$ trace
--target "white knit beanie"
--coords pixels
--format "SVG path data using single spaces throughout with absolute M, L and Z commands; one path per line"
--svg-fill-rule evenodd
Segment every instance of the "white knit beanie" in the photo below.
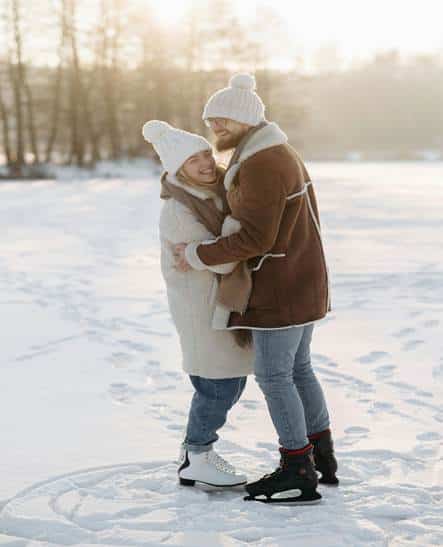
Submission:
M 165 122 L 156 120 L 152 120 L 145 123 L 142 130 L 143 136 L 145 140 L 151 143 L 159 156 L 165 171 L 171 174 L 175 175 L 180 168 L 188 158 L 197 153 L 206 150 L 212 150 L 212 146 L 204 137 L 182 130 L 173 127 Z
M 209 99 L 204 109 L 202 119 L 206 120 L 209 118 L 226 118 L 253 126 L 257 125 L 265 120 L 264 112 L 266 108 L 259 96 L 255 93 L 256 83 L 254 76 L 246 73 L 240 73 L 231 77 L 228 87 L 220 90 L 213 94 Z

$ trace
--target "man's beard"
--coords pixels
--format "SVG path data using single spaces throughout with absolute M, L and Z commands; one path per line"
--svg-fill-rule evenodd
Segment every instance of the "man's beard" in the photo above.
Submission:
M 216 151 L 221 152 L 226 151 L 237 147 L 244 135 L 244 133 L 236 134 L 229 133 L 225 136 L 221 136 L 216 138 L 215 145 Z

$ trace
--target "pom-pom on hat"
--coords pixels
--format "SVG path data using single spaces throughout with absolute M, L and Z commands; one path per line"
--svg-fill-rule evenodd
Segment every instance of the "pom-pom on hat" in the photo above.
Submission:
M 247 73 L 240 73 L 231 77 L 228 87 L 220 90 L 213 94 L 209 99 L 204 109 L 202 118 L 206 121 L 209 118 L 226 118 L 230 119 L 253 126 L 257 125 L 265 120 L 265 107 L 262 101 L 255 91 L 256 87 L 255 77 Z
M 157 120 L 152 120 L 145 123 L 142 130 L 143 136 L 145 140 L 151 143 L 159 156 L 165 171 L 171 174 L 175 175 L 180 168 L 188 158 L 197 153 L 206 150 L 212 150 L 212 146 L 204 137 L 182 130 L 173 127 L 165 122 Z

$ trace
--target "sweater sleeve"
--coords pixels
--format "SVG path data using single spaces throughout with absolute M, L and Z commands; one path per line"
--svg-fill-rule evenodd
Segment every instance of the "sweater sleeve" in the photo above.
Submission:
M 241 229 L 236 233 L 230 235 L 188 245 L 186 257 L 193 268 L 202 270 L 213 264 L 223 264 L 235 261 L 243 261 L 264 254 L 272 248 L 276 240 L 286 202 L 286 189 L 280 173 L 266 161 L 261 161 L 257 156 L 245 162 L 239 172 L 239 182 L 240 202 L 234 213 L 241 225 Z
M 197 244 L 203 240 L 213 239 L 216 236 L 210 232 L 203 224 L 199 222 L 188 208 L 181 204 L 171 201 L 171 203 L 166 203 L 162 210 L 160 218 L 160 235 L 171 248 L 174 245 L 182 242 L 190 244 Z M 227 264 L 214 264 L 200 269 L 205 269 L 215 273 L 224 274 L 232 272 L 237 263 L 229 263 Z

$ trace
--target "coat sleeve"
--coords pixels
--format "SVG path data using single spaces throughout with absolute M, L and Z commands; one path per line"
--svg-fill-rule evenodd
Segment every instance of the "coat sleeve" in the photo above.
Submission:
M 199 222 L 188 208 L 175 202 L 165 204 L 162 210 L 160 218 L 160 236 L 171 249 L 174 245 L 182 242 L 189 243 L 198 243 L 203 240 L 213 239 L 216 236 L 210 232 L 203 224 Z M 232 272 L 237 263 L 229 263 L 227 264 L 216 264 L 203 268 L 215 273 L 224 274 Z
M 202 270 L 213 264 L 222 264 L 235 261 L 243 261 L 266 253 L 272 248 L 276 240 L 286 202 L 286 189 L 280 172 L 267 161 L 261 160 L 256 156 L 244 162 L 239 172 L 239 205 L 232 212 L 241 225 L 241 229 L 236 233 L 227 236 L 188 245 L 186 255 L 189 263 L 194 269 Z

